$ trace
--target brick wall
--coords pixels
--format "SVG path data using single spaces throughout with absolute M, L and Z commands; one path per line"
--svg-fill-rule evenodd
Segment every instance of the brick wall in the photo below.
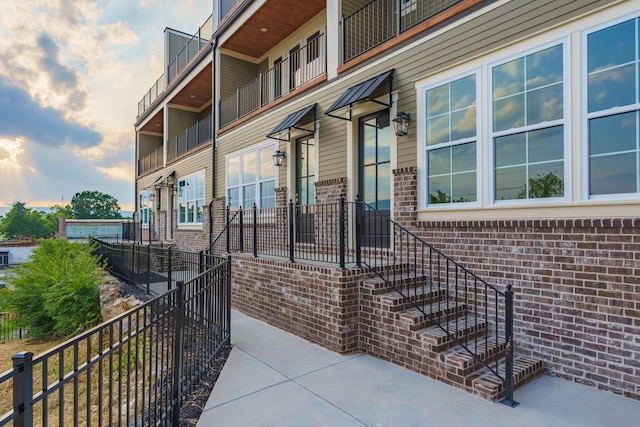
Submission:
M 193 229 L 177 227 L 173 230 L 173 238 L 170 242 L 179 250 L 191 252 L 198 252 L 207 249 L 209 246 L 209 216 L 208 205 L 203 206 L 203 225 Z M 173 211 L 174 219 L 174 224 L 177 224 L 176 210 Z
M 416 183 L 415 174 L 412 170 L 395 171 L 396 220 L 416 226 L 410 227 L 417 235 L 481 277 L 503 289 L 508 284 L 513 285 L 514 299 L 516 348 L 520 352 L 543 360 L 547 373 L 572 381 L 640 400 L 640 218 L 579 219 L 561 220 L 412 221 Z
M 360 279 L 366 273 L 363 269 L 342 270 L 338 268 L 297 263 L 293 264 L 283 260 L 273 260 L 253 257 L 247 254 L 237 254 L 232 257 L 232 306 L 236 309 L 337 352 L 348 352 L 358 349 L 358 313 L 359 309 L 358 290 Z

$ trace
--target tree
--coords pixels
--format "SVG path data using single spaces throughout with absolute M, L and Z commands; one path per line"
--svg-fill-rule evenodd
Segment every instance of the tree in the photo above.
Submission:
M 92 254 L 91 245 L 76 243 L 70 243 L 65 239 L 49 239 L 40 241 L 40 246 L 34 249 L 28 262 L 16 267 L 14 271 L 15 275 L 7 277 L 7 290 L 3 297 L 3 301 L 14 314 L 19 325 L 29 330 L 29 334 L 32 338 L 43 339 L 54 336 L 67 337 L 74 335 L 100 322 L 99 285 L 103 272 L 100 268 L 101 264 Z
M 536 178 L 529 178 L 528 187 L 529 185 L 529 193 L 528 198 L 544 198 L 562 196 L 564 191 L 564 184 L 561 178 L 557 176 L 555 171 L 544 174 L 546 175 L 537 174 Z M 526 186 L 516 196 L 517 199 L 523 199 L 527 198 L 527 190 Z
M 54 230 L 58 230 L 58 221 L 60 217 L 64 217 L 68 219 L 74 218 L 71 206 L 68 204 L 63 207 L 58 205 L 54 205 L 50 208 L 50 212 L 45 214 L 44 217 L 48 227 Z
M 113 196 L 96 191 L 84 191 L 74 195 L 71 201 L 71 210 L 75 218 L 80 219 L 121 219 L 120 207 L 117 200 Z
M 25 206 L 25 203 L 17 201 L 12 206 L 5 216 L 0 219 L 0 233 L 7 239 L 15 239 L 21 236 L 33 236 L 37 238 L 46 237 L 52 235 L 58 227 L 52 227 L 41 213 Z

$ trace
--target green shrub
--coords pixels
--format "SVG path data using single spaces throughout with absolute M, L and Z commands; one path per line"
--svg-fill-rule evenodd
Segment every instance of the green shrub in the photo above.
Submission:
M 29 337 L 43 339 L 55 336 L 62 337 L 70 337 L 100 322 L 99 285 L 102 274 L 101 264 L 91 253 L 91 247 L 85 244 L 71 243 L 64 239 L 40 240 L 40 246 L 34 250 L 28 262 L 14 269 L 16 275 L 7 279 L 6 305 L 16 315 L 18 323 L 29 331 Z

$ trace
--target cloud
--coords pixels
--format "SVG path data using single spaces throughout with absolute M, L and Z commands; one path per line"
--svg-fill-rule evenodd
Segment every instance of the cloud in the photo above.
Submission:
M 62 87 L 67 90 L 73 90 L 77 84 L 77 78 L 75 72 L 71 69 L 61 64 L 58 60 L 59 52 L 59 48 L 49 36 L 45 32 L 38 37 L 37 45 L 40 50 L 42 55 L 40 61 L 40 65 L 43 70 L 47 71 L 49 76 L 51 85 L 55 87 Z
M 62 113 L 50 107 L 43 107 L 33 99 L 23 90 L 7 82 L 4 78 L 0 77 L 0 128 L 1 136 L 12 138 L 23 137 L 40 145 L 55 146 L 60 146 L 66 143 L 87 147 L 98 144 L 102 138 L 101 134 L 91 129 L 65 119 Z

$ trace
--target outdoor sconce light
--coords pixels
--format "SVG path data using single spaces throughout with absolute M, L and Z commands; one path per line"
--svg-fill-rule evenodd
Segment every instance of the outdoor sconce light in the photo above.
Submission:
M 279 167 L 282 166 L 283 160 L 286 156 L 285 157 L 285 152 L 280 150 L 276 150 L 272 156 L 274 165 L 275 167 Z
M 155 198 L 155 194 L 153 193 L 149 193 L 148 198 L 148 200 L 152 203 L 154 202 Z
M 407 135 L 409 123 L 411 120 L 410 113 L 400 112 L 392 119 L 394 126 L 395 133 L 398 137 Z

